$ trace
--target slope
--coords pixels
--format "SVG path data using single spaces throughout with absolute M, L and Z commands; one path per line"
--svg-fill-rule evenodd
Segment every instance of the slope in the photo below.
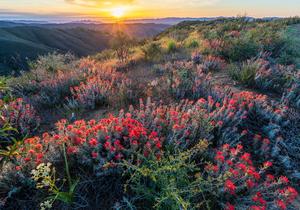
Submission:
M 27 62 L 34 59 L 39 55 L 46 54 L 52 51 L 57 51 L 63 53 L 70 52 L 80 57 L 94 54 L 109 47 L 109 43 L 111 38 L 111 34 L 119 30 L 123 31 L 133 37 L 139 39 L 153 36 L 161 32 L 167 27 L 166 25 L 146 24 L 94 24 L 77 24 L 73 23 L 67 24 L 36 24 L 12 27 L 7 27 L 2 23 L 5 26 L 0 27 L 0 74 L 9 74 L 13 70 L 27 69 Z

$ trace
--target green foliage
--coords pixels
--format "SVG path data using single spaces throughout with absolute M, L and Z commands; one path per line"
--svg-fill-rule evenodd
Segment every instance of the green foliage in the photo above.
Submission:
M 145 60 L 155 62 L 160 60 L 162 56 L 162 49 L 160 45 L 160 44 L 153 42 L 152 43 L 145 45 L 142 49 L 142 51 L 144 55 Z
M 195 204 L 191 202 L 195 200 L 196 196 L 201 190 L 199 187 L 202 180 L 200 176 L 195 179 L 195 174 L 198 170 L 196 165 L 194 162 L 195 155 L 198 156 L 206 150 L 208 145 L 206 141 L 201 141 L 193 148 L 185 152 L 180 152 L 173 155 L 169 154 L 165 154 L 161 159 L 157 160 L 156 157 L 144 158 L 142 163 L 138 165 L 134 165 L 129 162 L 125 162 L 124 165 L 126 169 L 126 176 L 130 177 L 126 185 L 126 191 L 132 193 L 133 198 L 132 200 L 138 209 L 142 208 L 143 209 L 179 210 L 181 209 L 185 210 L 194 208 Z
M 188 30 L 190 34 L 196 31 L 200 36 L 204 45 L 201 45 L 203 55 L 221 56 L 224 60 L 235 62 L 243 62 L 257 55 L 261 51 L 266 51 L 271 53 L 272 58 L 277 59 L 281 57 L 280 62 L 283 64 L 290 64 L 292 57 L 296 56 L 292 46 L 289 43 L 285 36 L 285 28 L 291 23 L 288 21 L 271 21 L 257 20 L 249 22 L 247 18 L 224 19 L 220 19 L 215 21 L 199 22 L 192 22 L 179 24 L 173 30 L 178 30 L 178 26 L 182 30 Z M 290 21 L 294 23 L 298 21 Z M 172 29 L 168 30 L 172 31 Z
M 56 52 L 52 52 L 54 53 L 48 53 L 47 55 L 39 56 L 36 61 L 30 63 L 30 68 L 33 70 L 44 69 L 46 72 L 53 73 L 58 71 L 70 70 L 68 69 L 72 67 L 70 65 L 75 62 L 75 56 L 70 53 L 64 54 L 60 54 Z
M 23 143 L 14 139 L 13 140 L 14 143 L 12 145 L 5 147 L 7 148 L 0 149 L 0 168 L 2 168 L 5 163 L 14 162 L 16 162 L 16 159 L 19 154 L 18 150 L 20 145 Z M 2 135 L 1 133 L 0 135 Z
M 169 41 L 167 48 L 167 52 L 171 54 L 176 52 L 177 50 L 177 46 L 175 41 Z
M 246 38 L 242 38 L 234 39 L 229 41 L 229 46 L 225 48 L 224 53 L 224 57 L 234 62 L 237 61 L 244 61 L 251 58 L 255 56 L 259 53 L 259 46 L 253 39 L 245 37 Z
M 252 88 L 256 88 L 265 91 L 270 91 L 276 93 L 282 94 L 284 90 L 292 81 L 296 76 L 295 70 L 294 66 L 284 66 L 272 63 L 270 60 L 272 60 L 272 58 L 262 54 L 259 56 L 265 58 L 254 58 L 245 62 L 240 65 L 235 64 L 231 64 L 228 69 L 229 69 L 229 73 L 232 78 L 237 81 L 247 86 Z
M 64 55 L 62 54 L 52 53 L 45 56 L 40 56 L 36 62 L 31 63 L 32 69 L 28 72 L 26 72 L 19 77 L 9 79 L 7 83 L 9 87 L 15 96 L 29 98 L 31 104 L 38 108 L 51 108 L 62 105 L 65 101 L 65 98 L 70 95 L 70 87 L 78 85 L 83 78 L 82 69 L 78 67 L 78 62 L 72 54 L 68 54 Z
M 64 179 L 63 182 L 61 186 L 58 185 L 60 179 L 56 178 L 56 170 L 52 165 L 51 163 L 46 163 L 48 164 L 43 163 L 39 164 L 35 169 L 31 171 L 32 177 L 32 178 L 36 183 L 36 187 L 39 191 L 45 187 L 50 195 L 45 201 L 40 204 L 41 209 L 53 208 L 52 207 L 53 203 L 57 200 L 67 204 L 72 204 L 74 200 L 75 190 L 79 182 L 79 180 L 73 182 L 71 178 L 69 166 L 65 144 L 62 144 L 64 163 L 66 175 L 66 180 L 68 184 L 68 191 L 63 191 L 62 189 L 65 183 Z
M 177 42 L 183 42 L 186 38 L 187 37 L 189 36 L 189 30 L 183 29 L 174 28 L 176 29 L 172 30 L 168 36 L 173 40 Z
M 32 177 L 32 178 L 36 183 L 36 188 L 39 190 L 45 188 L 47 189 L 50 196 L 47 197 L 46 201 L 45 201 L 40 204 L 42 210 L 43 209 L 51 208 L 54 202 L 58 200 L 67 204 L 72 204 L 72 203 L 74 199 L 74 195 L 75 189 L 78 183 L 78 181 L 74 182 L 75 183 L 70 183 L 68 192 L 65 192 L 61 190 L 62 186 L 58 186 L 58 182 L 60 181 L 56 176 L 56 170 L 52 165 L 51 163 L 46 163 L 48 164 L 41 163 L 35 169 L 31 171 Z
M 9 124 L 7 124 L 3 125 L 0 129 L 0 140 L 2 136 L 3 137 L 9 137 L 9 134 L 7 134 L 11 131 L 13 131 L 17 132 L 16 129 L 12 128 Z
M 12 100 L 13 98 L 13 94 L 12 96 L 11 89 L 9 87 L 8 83 L 9 77 L 1 77 L 0 75 L 0 99 L 5 102 L 8 102 Z
M 229 71 L 229 73 L 234 80 L 236 80 L 249 87 L 254 87 L 255 85 L 255 79 L 256 73 L 260 67 L 259 64 L 253 61 L 246 61 L 248 62 L 244 62 L 240 67 L 234 64 L 233 64 L 228 67 Z
M 300 24 L 296 25 L 290 26 L 285 30 L 284 41 L 285 39 L 285 46 L 277 60 L 280 64 L 287 65 L 296 64 L 297 67 L 300 68 L 300 35 Z
M 0 129 L 0 168 L 2 168 L 4 163 L 10 162 L 14 162 L 17 155 L 19 155 L 18 151 L 19 147 L 19 146 L 22 142 L 23 141 L 18 141 L 13 137 L 12 133 L 18 133 L 18 131 L 14 128 L 7 124 L 6 124 L 1 128 Z
M 190 41 L 187 45 L 188 48 L 198 48 L 199 46 L 199 44 L 197 40 L 194 40 Z
M 1 92 L 7 90 L 6 79 L 5 77 L 0 77 L 0 90 Z

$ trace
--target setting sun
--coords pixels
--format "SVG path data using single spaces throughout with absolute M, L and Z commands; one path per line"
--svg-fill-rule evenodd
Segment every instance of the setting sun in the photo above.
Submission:
M 111 12 L 112 12 L 112 16 L 116 18 L 120 18 L 124 16 L 125 10 L 125 8 L 121 7 L 116 7 L 118 8 L 113 8 Z

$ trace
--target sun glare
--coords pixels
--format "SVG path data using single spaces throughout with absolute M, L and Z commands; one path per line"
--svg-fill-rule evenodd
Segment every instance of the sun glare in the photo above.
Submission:
M 116 17 L 114 18 L 119 18 L 123 17 L 125 12 L 125 8 L 121 7 L 116 7 L 118 8 L 113 8 L 112 11 L 112 16 Z

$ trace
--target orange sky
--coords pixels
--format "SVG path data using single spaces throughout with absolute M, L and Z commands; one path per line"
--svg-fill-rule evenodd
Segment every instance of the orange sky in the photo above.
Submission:
M 115 7 L 124 9 L 124 18 L 143 18 L 166 17 L 194 17 L 229 16 L 248 14 L 246 15 L 259 17 L 266 16 L 291 16 L 300 15 L 300 0 L 217 0 L 47 0 L 0 0 L 0 13 L 7 12 L 46 14 L 53 14 L 78 15 L 100 17 L 112 17 L 112 14 Z

